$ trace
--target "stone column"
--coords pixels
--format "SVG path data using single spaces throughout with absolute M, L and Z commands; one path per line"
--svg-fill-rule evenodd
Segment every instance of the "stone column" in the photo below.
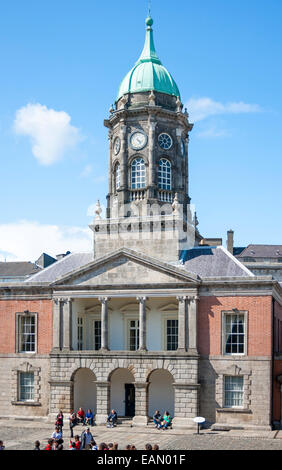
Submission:
M 113 175 L 114 177 L 112 170 L 113 166 L 112 155 L 112 148 L 113 142 L 112 131 L 109 131 L 108 135 L 109 147 L 109 165 L 108 184 L 108 192 L 109 194 L 113 194 L 115 192 L 115 188 L 113 186 Z
M 54 299 L 53 304 L 53 349 L 56 350 L 60 350 L 61 348 L 61 303 L 60 299 Z
M 110 300 L 106 297 L 100 297 L 99 300 L 101 303 L 101 350 L 107 350 L 109 349 L 108 344 L 108 300 Z
M 189 301 L 189 329 L 188 333 L 189 335 L 188 342 L 188 346 L 189 350 L 193 350 L 197 351 L 197 318 L 198 302 L 199 298 L 195 296 Z
M 119 202 L 120 204 L 124 204 L 126 200 L 127 196 L 128 184 L 128 171 L 127 164 L 128 166 L 127 153 L 127 128 L 126 123 L 125 121 L 121 121 L 120 134 L 121 139 L 120 158 L 120 188 L 118 192 Z
M 155 168 L 154 153 L 155 131 L 156 126 L 156 122 L 151 120 L 152 118 L 149 116 L 148 124 L 149 128 L 149 133 L 148 150 L 149 148 L 148 157 L 149 162 L 148 183 L 148 197 L 153 199 L 154 195 L 155 177 Z
M 96 412 L 96 416 L 95 420 L 97 425 L 100 424 L 105 424 L 107 420 L 107 417 L 110 411 L 110 382 L 106 381 L 104 382 L 96 381 L 97 399 Z
M 146 297 L 136 297 L 139 302 L 139 350 L 147 350 L 146 343 Z
M 199 410 L 199 385 L 196 383 L 174 383 L 174 396 L 175 404 L 173 424 L 173 428 L 190 428 L 195 429 L 196 426 L 192 419 L 198 416 Z
M 72 349 L 72 300 L 73 299 L 69 298 L 63 301 L 63 350 L 67 350 L 67 351 Z
M 72 409 L 73 405 L 73 381 L 65 380 L 58 380 L 52 379 L 49 381 L 50 389 L 50 393 L 49 398 L 50 396 L 49 411 L 49 419 L 53 421 L 58 413 L 58 410 L 62 410 L 65 413 L 69 413 L 70 409 Z
M 187 343 L 188 329 L 188 316 L 187 301 L 188 297 L 186 296 L 179 296 L 178 298 L 177 296 L 178 304 L 178 351 L 182 352 L 186 351 L 188 347 Z
M 148 423 L 148 387 L 149 383 L 147 382 L 142 383 L 136 382 L 135 383 L 135 415 L 133 418 L 133 422 L 132 420 L 134 426 L 146 426 Z

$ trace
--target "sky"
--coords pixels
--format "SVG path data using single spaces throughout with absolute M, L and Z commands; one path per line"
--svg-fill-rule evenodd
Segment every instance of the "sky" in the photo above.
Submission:
M 108 140 L 103 121 L 108 118 L 110 105 L 114 103 L 120 82 L 137 60 L 143 48 L 148 0 L 95 1 L 86 0 L 0 0 L 0 154 L 1 168 L 0 191 L 0 260 L 36 260 L 43 251 L 52 255 L 68 251 L 88 251 L 92 249 L 92 233 L 88 227 L 93 217 L 93 209 L 98 198 L 104 206 L 107 192 L 108 158 Z M 190 196 L 197 212 L 199 230 L 204 237 L 221 237 L 225 246 L 227 229 L 234 229 L 235 246 L 245 246 L 251 243 L 282 244 L 281 189 L 282 159 L 282 0 L 174 0 L 152 0 L 151 12 L 156 50 L 163 64 L 174 77 L 194 127 L 190 135 L 189 152 Z

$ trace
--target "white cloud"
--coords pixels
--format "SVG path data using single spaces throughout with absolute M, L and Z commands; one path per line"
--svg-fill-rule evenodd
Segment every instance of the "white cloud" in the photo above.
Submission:
M 85 166 L 80 175 L 82 178 L 86 178 L 92 173 L 93 169 L 92 165 L 90 164 L 89 164 Z
M 202 97 L 197 99 L 193 98 L 189 99 L 185 106 L 186 106 L 189 113 L 191 123 L 203 120 L 211 116 L 217 115 L 228 114 L 256 113 L 262 111 L 261 107 L 256 104 L 248 104 L 241 101 L 239 102 L 234 102 L 222 103 L 215 101 L 208 97 Z
M 43 251 L 53 256 L 67 251 L 76 252 L 80 252 L 91 251 L 93 242 L 91 229 L 72 226 L 45 225 L 37 222 L 22 220 L 23 221 L 0 225 L 0 259 L 2 262 L 6 258 L 7 261 L 34 261 L 40 256 Z
M 231 135 L 230 132 L 224 129 L 221 129 L 217 128 L 217 126 L 213 124 L 211 124 L 211 125 L 202 130 L 197 133 L 197 136 L 203 138 L 210 138 L 227 137 Z
M 62 158 L 67 150 L 75 146 L 82 138 L 78 129 L 70 124 L 71 118 L 65 111 L 56 111 L 38 103 L 36 104 L 29 104 L 17 110 L 14 125 L 14 131 L 18 134 L 28 136 L 31 141 L 33 154 L 42 165 L 50 165 Z

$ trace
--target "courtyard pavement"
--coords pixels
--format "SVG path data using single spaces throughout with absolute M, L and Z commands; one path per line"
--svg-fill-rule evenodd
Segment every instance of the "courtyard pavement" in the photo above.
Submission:
M 201 430 L 199 435 L 194 430 L 158 430 L 153 427 L 149 426 L 145 428 L 130 427 L 129 425 L 122 424 L 113 429 L 109 429 L 104 426 L 92 426 L 91 431 L 97 443 L 104 442 L 118 442 L 120 450 L 123 450 L 127 444 L 134 444 L 138 450 L 144 450 L 145 443 L 158 444 L 161 450 L 282 450 L 282 431 L 246 431 L 239 430 L 221 431 Z M 39 440 L 43 450 L 55 427 L 50 423 L 21 420 L 5 419 L 0 419 L 0 440 L 3 440 L 6 450 L 33 450 L 35 440 Z M 68 449 L 70 434 L 68 425 L 65 425 L 63 434 L 64 444 L 64 448 Z M 74 435 L 81 435 L 82 430 L 86 428 L 81 426 L 74 427 Z

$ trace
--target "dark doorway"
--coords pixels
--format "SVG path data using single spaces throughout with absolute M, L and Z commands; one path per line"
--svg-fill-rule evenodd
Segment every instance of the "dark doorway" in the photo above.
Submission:
M 125 384 L 125 416 L 134 417 L 135 415 L 135 386 L 132 384 Z

